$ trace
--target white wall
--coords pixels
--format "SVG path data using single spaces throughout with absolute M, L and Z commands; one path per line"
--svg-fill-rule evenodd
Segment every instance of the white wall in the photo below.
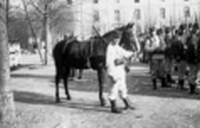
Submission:
M 133 0 L 120 0 L 120 3 L 116 3 L 117 0 L 99 0 L 99 4 L 95 4 L 94 5 L 93 0 L 73 0 L 77 3 L 81 1 L 83 3 L 78 5 L 74 8 L 79 11 L 76 16 L 79 20 L 76 24 L 75 32 L 78 36 L 82 35 L 86 38 L 90 36 L 91 34 L 92 25 L 96 26 L 100 26 L 101 30 L 100 33 L 102 34 L 108 31 L 114 27 L 115 26 L 114 11 L 114 10 L 118 9 L 120 10 L 121 18 L 121 23 L 124 24 L 133 21 L 140 25 L 144 30 L 146 25 L 154 25 L 157 27 L 159 27 L 163 25 L 177 25 L 181 23 L 186 21 L 184 15 L 184 7 L 186 6 L 190 7 L 190 11 L 191 17 L 187 19 L 187 22 L 194 22 L 195 18 L 195 16 L 200 16 L 200 0 L 188 0 L 187 2 L 184 0 L 140 0 L 140 3 L 135 3 L 135 1 Z M 99 10 L 100 18 L 100 19 L 99 23 L 94 24 L 92 23 L 93 19 L 93 10 Z M 134 13 L 135 9 L 140 9 L 141 13 L 141 19 L 137 21 L 134 17 Z M 160 8 L 165 8 L 166 12 L 166 17 L 165 19 L 161 19 Z M 81 12 L 82 9 L 82 14 Z

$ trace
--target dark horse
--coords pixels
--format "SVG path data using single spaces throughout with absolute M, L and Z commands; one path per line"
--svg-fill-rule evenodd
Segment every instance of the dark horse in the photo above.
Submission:
M 116 32 L 122 35 L 121 38 L 120 45 L 129 50 L 133 50 L 136 46 L 133 35 L 132 30 L 133 24 L 130 23 L 126 25 L 115 29 L 109 32 L 108 32 L 101 37 L 102 36 L 95 37 L 81 42 L 75 39 L 64 40 L 56 44 L 53 50 L 53 55 L 55 63 L 56 71 L 55 79 L 56 89 L 56 102 L 60 102 L 59 91 L 59 83 L 61 78 L 65 79 L 64 80 L 64 85 L 65 93 L 69 101 L 71 98 L 68 88 L 68 78 L 70 73 L 70 69 L 72 68 L 81 69 L 87 69 L 92 68 L 92 69 L 97 71 L 98 80 L 99 84 L 99 97 L 101 105 L 104 106 L 105 104 L 105 100 L 103 96 L 103 88 L 105 83 L 106 77 L 106 67 L 105 63 L 106 55 L 106 49 L 109 43 L 109 42 L 113 41 L 114 37 L 113 37 Z

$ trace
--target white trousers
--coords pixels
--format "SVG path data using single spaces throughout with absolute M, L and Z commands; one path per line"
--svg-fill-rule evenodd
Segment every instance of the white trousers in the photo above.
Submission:
M 116 100 L 117 97 L 119 93 L 121 95 L 119 96 L 123 99 L 127 98 L 127 94 L 128 90 L 127 92 L 126 79 L 126 74 L 125 72 L 121 74 L 121 77 L 115 78 L 114 77 L 109 75 L 109 76 L 111 83 L 111 88 L 109 96 L 110 101 L 111 100 Z

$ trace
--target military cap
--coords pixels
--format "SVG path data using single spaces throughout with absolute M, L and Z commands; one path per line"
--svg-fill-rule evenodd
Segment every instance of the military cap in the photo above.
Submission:
M 199 27 L 198 23 L 194 23 L 193 26 L 193 28 L 199 29 Z
M 159 29 L 155 32 L 159 35 L 163 33 L 163 29 L 161 28 Z
M 180 30 L 185 30 L 186 28 L 186 24 L 180 24 L 179 29 Z
M 155 27 L 150 27 L 149 30 L 150 33 L 154 32 L 155 31 L 156 31 Z
M 171 31 L 170 27 L 165 27 L 165 33 L 167 33 L 167 34 Z

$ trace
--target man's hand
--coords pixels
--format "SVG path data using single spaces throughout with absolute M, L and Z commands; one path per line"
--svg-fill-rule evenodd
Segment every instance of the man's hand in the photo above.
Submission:
M 130 69 L 128 65 L 125 65 L 125 68 L 124 66 L 126 73 L 130 72 Z
M 114 63 L 115 63 L 116 66 L 121 65 L 125 63 L 125 60 L 123 59 L 115 59 Z
M 131 57 L 128 59 L 129 63 L 132 62 L 136 61 L 139 57 L 140 52 L 139 54 L 139 52 L 134 52 L 136 53 L 133 53 Z

